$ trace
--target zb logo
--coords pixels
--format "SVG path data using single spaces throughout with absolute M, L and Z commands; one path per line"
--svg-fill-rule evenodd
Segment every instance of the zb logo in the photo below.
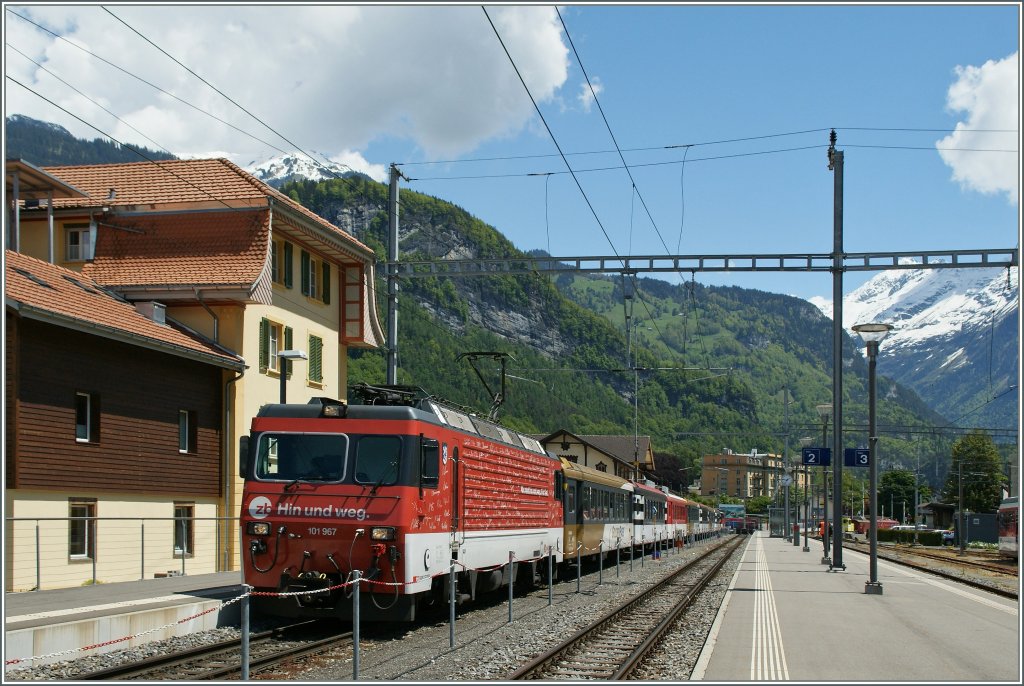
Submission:
M 258 519 L 263 519 L 270 515 L 272 511 L 272 505 L 270 499 L 264 496 L 259 496 L 250 501 L 248 510 L 251 517 Z

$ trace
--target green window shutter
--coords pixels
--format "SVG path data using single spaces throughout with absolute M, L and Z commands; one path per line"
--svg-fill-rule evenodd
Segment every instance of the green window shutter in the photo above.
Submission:
M 265 318 L 261 318 L 259 328 L 259 372 L 264 373 L 268 370 L 269 356 L 268 344 L 269 338 L 269 321 Z
M 331 269 L 330 264 L 325 261 L 322 263 L 323 277 L 322 279 L 323 283 L 323 287 L 322 300 L 324 304 L 330 304 L 331 273 Z
M 300 265 L 301 287 L 301 293 L 304 295 L 308 295 L 310 290 L 309 273 L 310 259 L 310 254 L 304 250 L 301 251 Z
M 292 335 L 293 331 L 291 327 L 284 327 L 284 349 L 291 350 L 292 348 Z M 285 360 L 286 366 L 287 378 L 290 379 L 292 374 L 292 360 Z
M 292 262 L 293 252 L 292 244 L 288 242 L 284 242 L 283 251 L 283 261 L 284 259 L 283 272 L 284 276 L 283 278 L 285 287 L 290 289 L 293 285 L 293 266 Z
M 322 338 L 310 335 L 309 338 L 309 376 L 310 381 L 319 383 L 323 381 L 322 364 Z

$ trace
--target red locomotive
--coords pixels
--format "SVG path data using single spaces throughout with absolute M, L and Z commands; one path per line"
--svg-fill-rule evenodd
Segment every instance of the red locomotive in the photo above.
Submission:
M 245 480 L 242 510 L 245 581 L 257 591 L 273 591 L 287 596 L 257 597 L 263 609 L 281 616 L 350 617 L 353 571 L 369 581 L 359 595 L 374 619 L 414 620 L 418 606 L 447 599 L 450 565 L 456 564 L 459 600 L 505 585 L 518 570 L 521 584 L 533 581 L 539 560 L 562 538 L 562 473 L 558 460 L 545 453 L 537 440 L 431 399 L 415 387 L 362 387 L 352 390 L 362 405 L 315 398 L 306 405 L 266 405 L 253 420 L 242 475 Z M 517 563 L 508 566 L 510 551 Z

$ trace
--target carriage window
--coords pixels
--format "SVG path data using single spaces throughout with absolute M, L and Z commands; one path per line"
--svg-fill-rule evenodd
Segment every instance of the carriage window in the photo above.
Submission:
M 256 455 L 255 476 L 260 479 L 323 481 L 338 481 L 344 477 L 348 442 L 348 437 L 340 434 L 272 434 L 264 433 L 260 437 Z
M 388 485 L 396 483 L 399 477 L 399 469 L 402 446 L 401 438 L 395 436 L 365 436 L 359 440 L 356 448 L 355 465 L 355 483 L 378 485 Z

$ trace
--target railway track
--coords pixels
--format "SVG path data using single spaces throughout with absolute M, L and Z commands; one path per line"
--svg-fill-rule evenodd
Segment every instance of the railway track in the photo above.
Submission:
M 238 678 L 241 673 L 241 639 L 236 639 L 155 657 L 77 676 L 76 680 L 122 680 L 193 681 Z M 250 653 L 250 672 L 265 669 L 296 658 L 325 651 L 351 642 L 352 632 L 335 633 L 325 636 L 323 630 L 316 628 L 317 622 L 306 622 L 252 634 L 249 641 Z
M 996 573 L 1006 577 L 1017 577 L 1017 567 L 1011 569 L 979 561 L 940 555 L 923 551 L 899 549 L 897 553 L 880 547 L 877 551 L 878 558 L 893 562 L 976 588 L 997 594 L 1003 597 L 1017 599 L 1018 595 L 1017 590 L 1010 590 L 999 585 L 971 578 L 965 575 L 972 569 Z M 869 552 L 869 546 L 865 544 L 847 542 L 843 547 L 863 553 Z M 942 569 L 938 563 L 952 568 L 957 571 Z M 910 558 L 921 558 L 919 562 Z
M 605 615 L 510 675 L 510 680 L 621 680 L 628 677 L 647 653 L 657 645 L 661 636 L 670 629 L 676 620 L 747 538 L 733 536 L 727 541 L 673 573 L 655 586 Z

